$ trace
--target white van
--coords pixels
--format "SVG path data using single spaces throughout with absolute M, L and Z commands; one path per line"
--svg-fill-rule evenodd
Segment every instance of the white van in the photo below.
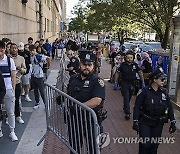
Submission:
M 149 45 L 149 51 L 152 50 L 162 50 L 161 43 L 162 42 L 145 42 L 145 44 Z

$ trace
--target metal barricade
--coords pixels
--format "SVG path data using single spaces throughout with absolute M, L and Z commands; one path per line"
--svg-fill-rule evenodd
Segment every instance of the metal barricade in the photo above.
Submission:
M 69 83 L 69 77 L 70 79 L 68 71 L 66 71 L 66 67 L 65 64 L 66 66 L 65 62 L 66 64 L 65 58 L 65 54 L 63 54 L 61 59 L 60 60 L 60 67 L 59 74 L 57 78 L 57 81 L 56 88 L 62 91 L 64 91 L 64 88 L 67 87 L 68 81 Z
M 65 93 L 54 87 L 46 83 L 46 104 L 45 106 L 46 110 L 47 132 L 50 131 L 54 133 L 69 149 L 72 153 L 81 154 L 99 154 L 100 150 L 98 145 L 96 141 L 97 136 L 100 134 L 100 131 L 95 112 L 93 110 L 82 103 L 76 100 Z M 46 137 L 44 135 L 44 137 L 40 142 Z

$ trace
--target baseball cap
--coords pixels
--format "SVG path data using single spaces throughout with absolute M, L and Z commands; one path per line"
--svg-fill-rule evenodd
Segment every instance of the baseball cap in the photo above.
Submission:
M 149 75 L 149 79 L 151 80 L 156 79 L 162 77 L 163 78 L 167 78 L 167 76 L 164 72 L 162 68 L 157 68 L 156 70 Z
M 24 43 L 23 42 L 19 42 L 18 45 L 18 49 L 20 50 L 24 50 Z

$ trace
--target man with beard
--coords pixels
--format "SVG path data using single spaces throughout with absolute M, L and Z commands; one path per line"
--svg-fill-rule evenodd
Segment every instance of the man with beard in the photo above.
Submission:
M 85 105 L 94 110 L 97 116 L 98 123 L 101 128 L 101 123 L 102 123 L 100 115 L 102 115 L 103 101 L 104 103 L 105 97 L 105 88 L 104 81 L 97 76 L 93 73 L 94 69 L 94 64 L 96 57 L 96 55 L 86 50 L 82 52 L 81 52 L 79 56 L 80 60 L 80 73 L 71 76 L 68 86 L 67 91 L 68 94 Z M 94 134 L 94 129 L 93 129 L 89 127 L 93 127 L 93 120 L 88 120 L 87 116 L 85 116 L 86 111 L 78 112 L 74 112 L 77 114 L 73 114 L 72 109 L 70 112 L 70 119 L 74 118 L 76 120 L 74 121 L 79 121 L 80 115 L 81 113 L 83 126 L 72 121 L 68 121 L 69 138 L 70 144 L 76 152 L 81 153 L 81 149 L 83 142 L 83 136 L 85 136 L 85 139 L 88 140 L 89 153 L 96 153 L 95 148 L 96 141 L 92 134 Z M 71 108 L 73 108 L 73 111 L 77 109 L 73 106 L 76 104 L 73 104 Z M 87 129 L 86 135 L 85 133 L 84 135 L 82 130 L 84 130 Z M 81 128 L 86 126 L 85 122 L 86 123 L 87 121 L 87 128 Z M 71 133 L 73 132 L 71 131 L 75 132 L 77 133 Z M 89 134 L 92 133 L 91 135 Z
M 136 74 L 137 72 L 142 82 L 142 88 L 144 88 L 145 87 L 144 80 L 142 72 L 139 67 L 134 61 L 134 53 L 130 50 L 126 53 L 125 58 L 125 62 L 122 63 L 120 67 L 119 67 L 117 71 L 118 73 L 116 75 L 120 76 L 121 80 L 121 91 L 124 101 L 124 105 L 123 109 L 125 114 L 125 119 L 128 120 L 130 119 L 130 101 L 134 91 L 134 89 L 136 78 Z M 120 78 L 116 76 L 116 80 L 118 78 Z

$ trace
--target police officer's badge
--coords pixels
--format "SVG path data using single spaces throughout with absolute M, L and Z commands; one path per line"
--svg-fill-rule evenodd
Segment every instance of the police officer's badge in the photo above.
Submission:
M 136 68 L 135 64 L 134 66 L 133 64 L 133 70 L 137 69 Z
M 84 86 L 82 87 L 89 87 L 89 85 L 90 81 L 86 80 L 84 83 Z
M 101 87 L 104 87 L 105 85 L 103 80 L 102 79 L 98 79 L 98 83 L 99 83 Z
M 75 62 L 75 59 L 72 59 L 72 62 Z
M 163 92 L 162 95 L 162 100 L 166 100 L 166 96 Z
M 86 54 L 86 55 L 85 59 L 90 60 L 90 54 Z

